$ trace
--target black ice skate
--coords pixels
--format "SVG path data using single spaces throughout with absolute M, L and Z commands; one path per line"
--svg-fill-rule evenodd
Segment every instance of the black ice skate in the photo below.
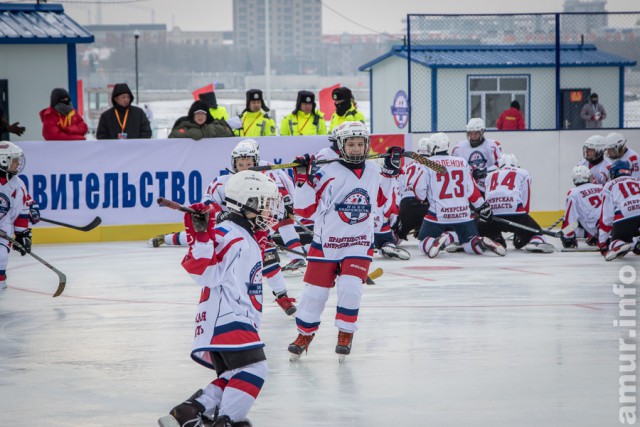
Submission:
M 252 423 L 248 420 L 237 421 L 235 422 L 231 421 L 229 417 L 225 415 L 217 418 L 215 422 L 211 427 L 252 427 Z
M 344 331 L 339 331 L 337 344 L 335 350 L 335 351 L 339 356 L 339 362 L 344 362 L 346 355 L 350 354 L 353 336 L 353 333 L 343 332 Z
M 154 237 L 148 241 L 149 245 L 155 248 L 156 248 L 164 244 L 165 242 L 164 237 L 166 236 L 163 234 L 155 237 Z
M 282 267 L 282 271 L 285 276 L 291 276 L 304 274 L 306 268 L 306 264 L 304 259 L 294 259 L 286 265 Z
M 199 390 L 185 401 L 175 407 L 170 411 L 170 415 L 161 418 L 157 421 L 160 427 L 211 427 L 213 422 L 211 419 L 203 415 L 205 407 L 195 399 L 201 395 L 203 390 Z
M 309 346 L 315 335 L 316 334 L 307 335 L 299 334 L 295 341 L 288 346 L 288 351 L 292 354 L 289 361 L 294 361 L 300 359 L 303 352 L 307 352 Z

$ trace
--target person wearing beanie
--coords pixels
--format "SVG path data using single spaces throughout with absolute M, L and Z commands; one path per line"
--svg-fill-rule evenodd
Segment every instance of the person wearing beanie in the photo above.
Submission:
M 209 92 L 205 93 L 199 94 L 199 100 L 206 103 L 209 106 L 208 111 L 213 119 L 227 121 L 229 118 L 228 113 L 225 107 L 218 105 L 216 97 L 214 92 Z
M 511 103 L 509 108 L 503 111 L 496 122 L 496 126 L 498 130 L 524 130 L 526 126 L 524 117 L 520 109 L 520 105 L 518 101 L 514 99 Z
M 274 136 L 276 133 L 276 128 L 275 121 L 268 116 L 269 109 L 265 104 L 262 91 L 258 89 L 251 89 L 246 92 L 246 107 L 240 115 L 240 120 L 242 124 L 241 128 L 234 131 L 236 136 L 250 137 L 269 136 Z
M 233 136 L 232 130 L 224 121 L 214 120 L 209 113 L 209 104 L 202 101 L 195 101 L 191 106 L 186 120 L 178 121 L 169 135 L 169 138 L 190 138 L 194 140 L 199 140 L 203 138 L 230 137 Z
M 282 120 L 280 131 L 280 135 L 285 136 L 327 135 L 326 123 L 324 119 L 324 113 L 316 109 L 315 96 L 313 92 L 302 90 L 297 94 L 296 108 Z
M 143 109 L 136 106 L 131 105 L 134 100 L 133 94 L 126 83 L 119 83 L 114 85 L 111 98 L 113 107 L 107 110 L 101 114 L 96 132 L 96 139 L 146 139 L 151 138 L 152 134 L 150 123 Z
M 44 140 L 52 140 L 56 141 L 71 140 L 86 140 L 85 136 L 88 130 L 88 127 L 82 117 L 72 106 L 70 96 L 67 90 L 63 88 L 56 88 L 52 90 L 50 97 L 50 106 L 42 110 L 39 114 L 43 125 L 42 133 Z
M 346 87 L 337 87 L 332 92 L 332 96 L 336 109 L 331 118 L 329 132 L 344 122 L 357 121 L 365 123 L 365 116 L 359 111 L 358 111 L 355 104 L 353 95 L 350 89 Z

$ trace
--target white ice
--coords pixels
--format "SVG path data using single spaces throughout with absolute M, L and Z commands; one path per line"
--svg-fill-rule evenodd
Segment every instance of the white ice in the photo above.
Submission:
M 334 349 L 338 332 L 332 322 L 335 314 L 335 290 L 330 298 L 319 333 L 301 361 L 290 363 L 287 346 L 296 336 L 295 322 L 280 310 L 269 295 L 266 299 L 261 332 L 271 372 L 249 416 L 255 426 L 612 426 L 619 425 L 619 339 L 628 339 L 628 328 L 614 327 L 621 299 L 611 291 L 623 266 L 640 266 L 634 254 L 607 264 L 598 253 L 532 254 L 511 250 L 505 258 L 446 253 L 433 260 L 419 254 L 415 241 L 404 245 L 413 255 L 410 261 L 397 261 L 376 257 L 372 266 L 385 269 L 375 286 L 366 286 L 351 355 L 340 365 Z M 195 311 L 199 290 L 180 266 L 184 248 L 150 248 L 143 242 L 36 245 L 32 250 L 68 275 L 68 283 L 63 296 L 53 299 L 58 277 L 33 259 L 12 253 L 8 270 L 8 289 L 0 293 L 0 425 L 49 427 L 152 426 L 173 407 L 214 378 L 214 374 L 189 359 Z M 301 296 L 302 278 L 287 279 L 291 297 Z

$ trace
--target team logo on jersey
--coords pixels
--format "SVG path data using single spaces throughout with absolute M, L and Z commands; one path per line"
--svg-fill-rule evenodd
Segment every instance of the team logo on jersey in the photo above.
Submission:
M 335 209 L 342 220 L 349 225 L 360 223 L 368 219 L 371 214 L 371 205 L 369 195 L 364 189 L 356 188 L 345 197 L 341 203 L 335 203 Z
M 246 283 L 247 288 L 247 292 L 254 308 L 260 312 L 262 311 L 262 262 L 260 261 L 251 269 L 249 278 L 249 282 Z
M 408 121 L 409 114 L 408 101 L 408 97 L 405 91 L 401 90 L 396 93 L 393 102 L 391 106 L 391 112 L 393 116 L 394 121 L 397 127 L 401 129 L 407 125 Z
M 11 207 L 11 202 L 9 198 L 6 194 L 2 193 L 0 193 L 0 219 L 4 218 L 9 211 Z
M 483 169 L 486 167 L 487 161 L 482 152 L 476 150 L 471 153 L 469 157 L 469 165 L 470 165 L 472 169 Z

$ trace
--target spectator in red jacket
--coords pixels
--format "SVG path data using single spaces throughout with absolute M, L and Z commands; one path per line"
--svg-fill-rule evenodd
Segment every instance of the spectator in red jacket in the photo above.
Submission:
M 39 113 L 43 124 L 42 134 L 45 140 L 85 140 L 85 135 L 88 131 L 88 127 L 79 113 L 72 107 L 69 93 L 64 88 L 56 88 L 52 90 L 50 98 L 50 106 Z
M 523 115 L 520 110 L 520 106 L 519 101 L 515 100 L 511 102 L 510 108 L 503 111 L 497 121 L 496 127 L 500 130 L 525 130 L 525 120 Z

